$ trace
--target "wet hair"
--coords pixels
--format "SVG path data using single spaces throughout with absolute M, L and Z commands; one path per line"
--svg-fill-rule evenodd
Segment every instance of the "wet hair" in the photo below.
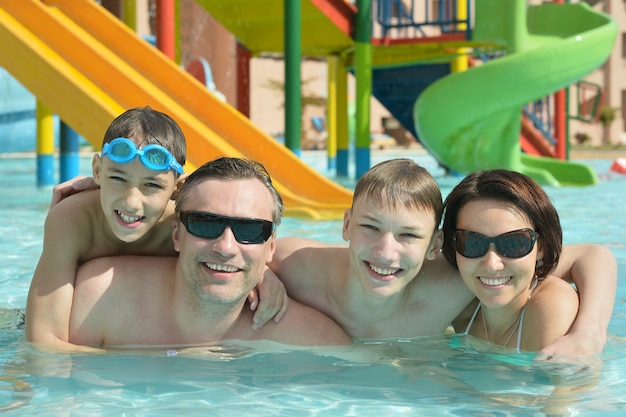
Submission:
M 181 129 L 178 125 L 171 117 L 164 113 L 155 110 L 148 106 L 144 107 L 129 109 L 114 119 L 105 133 L 102 145 L 106 144 L 119 137 L 130 139 L 140 148 L 146 145 L 153 144 L 157 144 L 162 146 L 170 152 L 181 166 L 184 166 L 186 161 L 186 142 L 185 137 Z
M 175 209 L 176 213 L 183 211 L 183 207 L 190 194 L 195 185 L 211 179 L 233 181 L 249 179 L 257 179 L 263 183 L 271 194 L 273 202 L 272 215 L 272 220 L 277 227 L 280 224 L 284 208 L 282 198 L 274 186 L 269 174 L 263 165 L 255 161 L 249 160 L 243 158 L 227 157 L 220 157 L 206 163 L 191 173 L 181 188 L 175 195 L 176 205 Z M 213 196 L 217 199 L 221 196 Z
M 474 172 L 468 175 L 451 191 L 444 203 L 445 211 L 443 226 L 444 241 L 442 251 L 445 257 L 450 264 L 457 268 L 454 235 L 457 228 L 457 220 L 460 210 L 467 204 L 473 201 L 493 200 L 511 204 L 531 222 L 534 230 L 538 233 L 538 241 L 542 243 L 543 254 L 542 265 L 536 267 L 535 273 L 539 279 L 544 279 L 557 267 L 562 248 L 562 231 L 558 214 L 548 196 L 540 185 L 526 175 L 512 171 L 499 169 Z
M 353 204 L 360 198 L 373 199 L 394 210 L 401 208 L 409 208 L 415 210 L 431 210 L 435 217 L 435 224 L 437 228 L 441 220 L 443 209 L 443 203 L 440 189 L 436 181 L 428 171 L 411 159 L 399 158 L 378 163 L 368 170 L 357 182 L 353 197 Z

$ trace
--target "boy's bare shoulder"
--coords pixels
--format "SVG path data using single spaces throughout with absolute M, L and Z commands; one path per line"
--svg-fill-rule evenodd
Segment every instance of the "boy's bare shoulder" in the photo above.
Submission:
M 61 254 L 75 257 L 70 261 L 79 263 L 91 258 L 91 253 L 96 243 L 98 231 L 102 229 L 102 225 L 105 221 L 103 216 L 99 198 L 99 192 L 91 191 L 85 191 L 66 198 L 62 200 L 50 209 L 45 221 L 44 232 L 44 254 Z
M 276 244 L 275 258 L 277 262 L 287 261 L 292 262 L 303 262 L 307 263 L 325 259 L 330 262 L 333 257 L 340 256 L 346 256 L 348 248 L 338 245 L 332 245 L 322 242 L 310 239 L 294 237 L 284 237 L 277 239 Z M 320 268 L 324 265 L 318 265 Z
M 440 287 L 450 286 L 455 287 L 460 284 L 464 285 L 464 284 L 457 269 L 450 265 L 442 255 L 438 254 L 434 260 L 425 260 L 419 274 L 420 280 L 434 284 Z
M 277 246 L 277 250 L 280 249 L 285 251 L 287 250 L 291 251 L 305 248 L 326 247 L 331 246 L 323 242 L 311 239 L 292 236 L 288 236 L 276 239 Z
M 100 190 L 90 190 L 81 192 L 65 198 L 50 209 L 47 217 L 47 221 L 61 222 L 68 223 L 87 222 L 91 223 L 99 221 L 103 218 L 103 213 L 100 198 Z
M 274 335 L 275 340 L 296 345 L 307 345 L 311 346 L 322 345 L 344 345 L 351 344 L 352 340 L 341 328 L 337 323 L 324 314 L 315 309 L 300 303 L 292 299 L 289 302 L 289 308 L 284 316 L 279 323 L 275 323 Z
M 411 286 L 412 301 L 418 305 L 426 303 L 432 305 L 439 313 L 442 317 L 445 316 L 449 324 L 474 298 L 474 296 L 465 284 L 459 274 L 458 270 L 448 263 L 443 256 L 439 254 L 436 259 L 425 261 L 418 275 Z

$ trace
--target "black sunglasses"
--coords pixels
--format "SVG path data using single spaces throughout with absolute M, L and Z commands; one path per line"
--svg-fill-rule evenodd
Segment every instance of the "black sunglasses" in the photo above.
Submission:
M 509 258 L 520 258 L 526 256 L 532 251 L 538 235 L 535 231 L 527 228 L 508 232 L 492 238 L 479 233 L 465 230 L 456 230 L 454 236 L 456 251 L 465 258 L 476 258 L 484 256 L 488 251 L 491 243 L 494 243 L 497 252 L 503 256 Z
M 179 218 L 189 233 L 197 237 L 208 239 L 215 239 L 221 236 L 227 227 L 231 229 L 237 242 L 244 244 L 260 244 L 266 242 L 272 234 L 275 228 L 273 222 L 267 220 L 251 218 L 240 218 L 223 216 L 205 212 L 195 211 L 183 211 L 179 213 Z

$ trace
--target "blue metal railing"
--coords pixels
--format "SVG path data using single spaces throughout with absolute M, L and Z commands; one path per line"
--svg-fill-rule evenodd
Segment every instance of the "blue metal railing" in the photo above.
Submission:
M 544 137 L 553 145 L 555 145 L 557 141 L 552 134 L 553 130 L 553 122 L 551 96 L 549 95 L 535 101 L 524 105 L 523 110 L 524 114 L 532 121 L 534 127 L 541 132 Z
M 553 105 L 550 94 L 523 106 L 523 113 L 532 121 L 533 125 L 552 145 L 556 145 L 556 140 L 552 133 L 553 131 Z M 494 50 L 492 51 L 483 51 L 478 53 L 476 57 L 484 62 L 486 62 L 506 56 L 506 52 L 503 50 Z
M 424 29 L 430 27 L 443 34 L 465 32 L 466 39 L 471 39 L 471 0 L 439 0 L 433 8 L 428 0 L 422 2 L 422 8 L 418 9 L 415 0 L 376 0 L 376 22 L 381 26 L 381 38 L 393 37 L 395 38 L 424 37 L 428 36 Z M 466 2 L 467 16 L 462 18 L 458 16 L 458 2 Z

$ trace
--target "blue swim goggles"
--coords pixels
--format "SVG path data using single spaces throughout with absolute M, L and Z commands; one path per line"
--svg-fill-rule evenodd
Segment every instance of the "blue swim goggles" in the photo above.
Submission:
M 122 164 L 128 163 L 138 156 L 143 164 L 148 168 L 152 170 L 161 171 L 172 169 L 179 174 L 183 174 L 183 169 L 170 152 L 162 146 L 155 144 L 151 144 L 139 149 L 135 143 L 129 139 L 120 137 L 115 139 L 110 142 L 105 144 L 101 152 L 101 156 L 107 156 L 114 162 Z

